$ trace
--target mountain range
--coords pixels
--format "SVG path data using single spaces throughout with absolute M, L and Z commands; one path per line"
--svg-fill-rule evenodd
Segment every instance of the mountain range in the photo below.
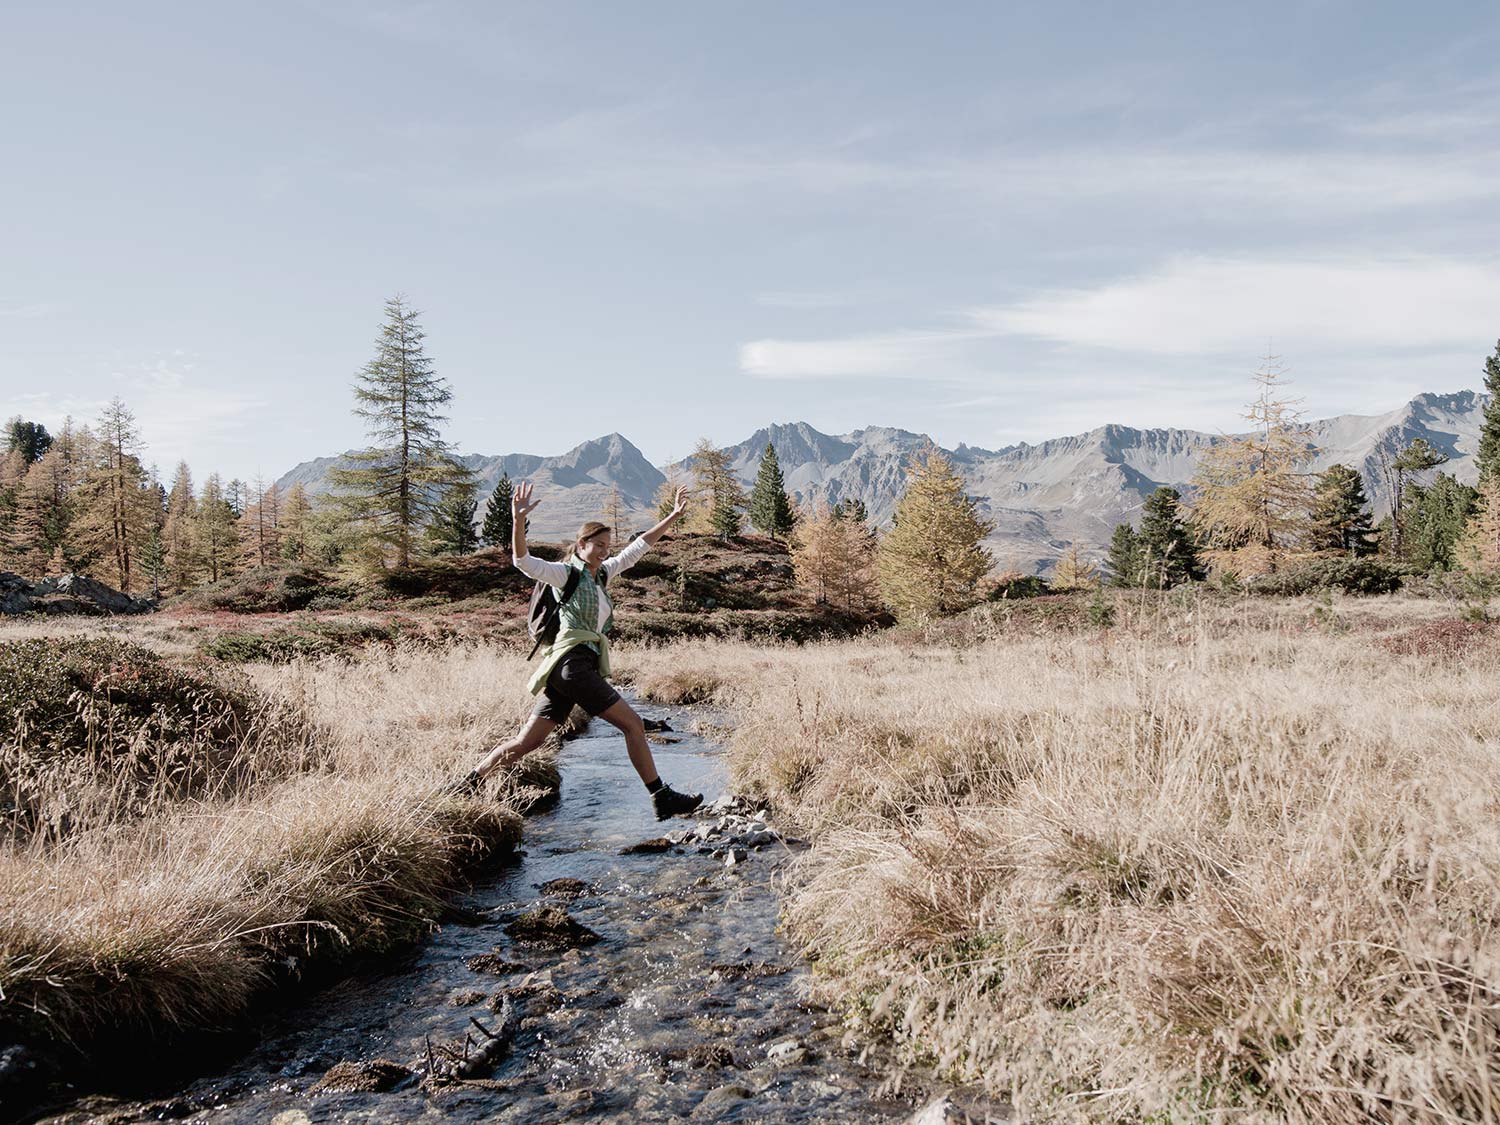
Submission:
M 1001 569 L 1045 573 L 1074 542 L 1085 558 L 1101 558 L 1116 524 L 1138 521 L 1142 501 L 1156 488 L 1166 484 L 1187 493 L 1201 453 L 1227 437 L 1186 429 L 1148 429 L 1107 424 L 1083 434 L 989 450 L 965 444 L 946 450 L 982 512 L 996 524 L 988 543 Z M 531 480 L 542 503 L 533 515 L 531 534 L 541 540 L 565 540 L 586 520 L 602 518 L 613 490 L 619 489 L 623 523 L 634 531 L 654 523 L 658 491 L 673 469 L 687 479 L 688 461 L 656 467 L 623 435 L 614 433 L 582 443 L 560 456 L 473 454 L 460 458 L 479 480 L 480 509 L 503 474 Z M 801 422 L 766 426 L 728 449 L 736 475 L 750 487 L 767 443 L 775 448 L 789 494 L 798 502 L 861 499 L 875 524 L 887 524 L 904 489 L 906 463 L 930 438 L 897 428 L 871 427 L 831 436 Z M 1474 453 L 1488 396 L 1467 390 L 1449 394 L 1423 394 L 1383 415 L 1341 415 L 1300 426 L 1313 452 L 1312 471 L 1340 462 L 1360 470 L 1376 516 L 1390 509 L 1389 491 L 1380 464 L 1420 436 L 1451 459 L 1442 469 L 1471 484 L 1475 479 Z M 342 459 L 333 455 L 301 463 L 278 480 L 282 491 L 300 482 L 311 496 L 328 491 L 327 472 Z

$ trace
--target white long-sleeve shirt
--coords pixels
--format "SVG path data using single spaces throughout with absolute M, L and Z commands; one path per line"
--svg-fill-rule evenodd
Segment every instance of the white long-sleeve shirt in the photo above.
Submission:
M 560 589 L 565 585 L 571 567 L 568 563 L 547 561 L 528 554 L 514 558 L 514 565 L 529 577 Z M 639 536 L 621 551 L 604 562 L 601 568 L 610 580 L 634 566 L 652 546 L 643 536 Z M 605 588 L 598 591 L 598 621 L 595 630 L 602 630 L 613 609 Z

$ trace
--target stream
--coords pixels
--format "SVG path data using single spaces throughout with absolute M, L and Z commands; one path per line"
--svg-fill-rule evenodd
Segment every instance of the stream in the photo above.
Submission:
M 621 854 L 622 849 L 670 834 L 707 833 L 720 819 L 711 815 L 658 822 L 615 729 L 598 721 L 562 748 L 562 798 L 552 809 L 528 817 L 520 857 L 458 900 L 452 921 L 402 960 L 338 982 L 273 1013 L 223 1070 L 146 1100 L 91 1097 L 46 1120 L 56 1123 L 178 1120 L 304 1125 L 309 1122 L 525 1121 L 655 1122 L 659 1121 L 872 1122 L 909 1120 L 926 1099 L 921 1083 L 907 1083 L 901 1094 L 883 1093 L 885 1069 L 862 1061 L 864 1046 L 830 1013 L 806 1000 L 806 967 L 776 931 L 780 905 L 775 875 L 797 847 L 777 840 L 743 848 L 726 867 L 723 843 L 693 840 L 654 854 Z M 719 797 L 726 785 L 720 748 L 695 732 L 675 730 L 651 737 L 662 776 L 677 788 Z M 542 918 L 561 927 L 556 944 L 538 944 L 507 932 L 523 913 L 553 906 Z M 922 1120 L 963 1122 L 969 1116 L 952 1104 L 929 1107 Z M 632 700 L 644 717 L 689 721 Z

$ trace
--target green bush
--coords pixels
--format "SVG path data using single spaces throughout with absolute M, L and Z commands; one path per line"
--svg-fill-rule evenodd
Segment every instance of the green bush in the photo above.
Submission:
M 376 643 L 392 643 L 401 633 L 398 623 L 372 621 L 360 618 L 334 618 L 304 622 L 299 628 L 285 628 L 259 632 L 224 632 L 211 639 L 202 649 L 207 655 L 227 663 L 286 663 L 298 658 L 346 654 Z
M 1007 578 L 998 582 L 989 592 L 988 599 L 993 601 L 1023 599 L 1046 595 L 1052 592 L 1044 579 L 1036 575 L 1023 575 Z
M 1391 593 L 1400 588 L 1406 575 L 1404 570 L 1373 559 L 1320 559 L 1272 574 L 1254 577 L 1245 583 L 1247 593 L 1263 595 L 1295 596 L 1337 588 L 1349 594 L 1372 595 Z
M 322 572 L 310 567 L 292 566 L 253 569 L 194 590 L 184 596 L 181 603 L 198 608 L 222 610 L 237 613 L 259 613 L 288 612 L 309 607 L 315 601 L 344 600 L 349 596 Z

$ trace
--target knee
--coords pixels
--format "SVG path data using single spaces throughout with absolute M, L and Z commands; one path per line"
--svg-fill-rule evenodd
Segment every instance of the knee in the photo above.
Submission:
M 616 725 L 629 737 L 644 737 L 644 727 L 643 720 L 632 710 L 618 720 Z

